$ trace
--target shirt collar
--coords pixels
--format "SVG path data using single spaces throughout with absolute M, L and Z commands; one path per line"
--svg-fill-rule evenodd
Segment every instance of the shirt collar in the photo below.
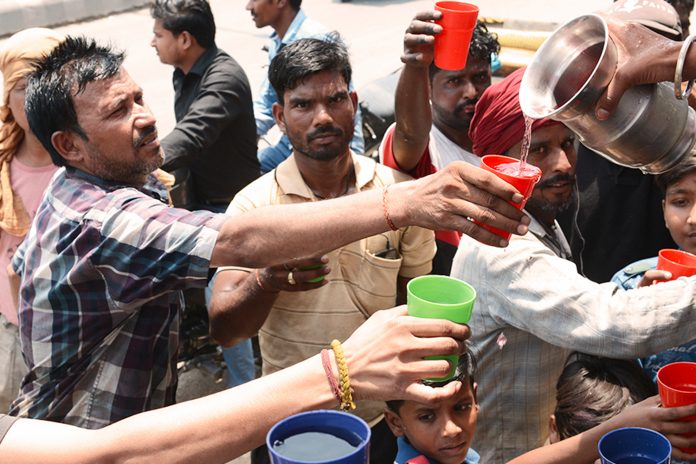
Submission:
M 544 243 L 552 247 L 557 255 L 566 259 L 571 259 L 572 253 L 566 238 L 556 219 L 551 227 L 553 234 L 548 231 L 532 214 L 525 210 L 531 221 L 528 227 L 530 233 L 534 234 L 537 237 Z
M 279 45 L 286 45 L 295 41 L 296 36 L 301 27 L 302 24 L 306 18 L 306 15 L 302 9 L 300 9 L 295 16 L 288 29 L 282 39 L 280 39 L 275 31 L 271 34 L 271 39 Z
M 276 168 L 275 173 L 275 180 L 284 194 L 300 196 L 308 200 L 315 198 L 310 189 L 305 182 L 299 170 L 293 154 Z M 351 155 L 355 173 L 357 191 L 361 191 L 364 187 L 374 179 L 376 168 L 376 163 L 367 157 L 354 154 L 351 150 Z
M 208 67 L 215 57 L 219 49 L 214 45 L 213 46 L 205 50 L 203 54 L 198 58 L 192 67 L 187 75 L 192 75 L 190 74 L 201 76 L 203 75 Z M 175 76 L 184 77 L 184 73 L 177 67 L 174 72 Z
M 166 196 L 166 188 L 156 178 L 153 174 L 149 174 L 144 185 L 141 187 L 121 182 L 104 179 L 71 166 L 65 166 L 66 174 L 69 177 L 74 177 L 95 185 L 106 191 L 111 192 L 123 188 L 134 188 L 151 197 L 163 202 L 167 203 Z

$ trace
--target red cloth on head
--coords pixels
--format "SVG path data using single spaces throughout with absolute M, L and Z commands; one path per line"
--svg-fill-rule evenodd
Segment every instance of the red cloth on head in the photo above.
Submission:
M 469 136 L 473 144 L 473 152 L 480 156 L 491 154 L 503 154 L 523 139 L 525 126 L 524 118 L 519 101 L 519 91 L 522 78 L 525 68 L 520 68 L 509 75 L 503 80 L 486 89 L 476 105 L 474 114 L 469 129 Z M 532 131 L 548 126 L 561 123 L 547 118 L 533 120 Z

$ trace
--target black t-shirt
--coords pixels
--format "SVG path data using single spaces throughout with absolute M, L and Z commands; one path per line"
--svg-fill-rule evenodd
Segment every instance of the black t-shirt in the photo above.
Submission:
M 663 196 L 652 175 L 643 174 L 640 170 L 623 167 L 615 164 L 580 144 L 578 152 L 577 179 L 579 194 L 579 211 L 577 220 L 579 231 L 585 243 L 583 250 L 582 240 L 572 226 L 572 213 L 564 212 L 558 220 L 571 245 L 575 262 L 580 266 L 580 258 L 585 276 L 597 282 L 608 282 L 614 273 L 633 262 L 645 258 L 656 256 L 660 248 L 676 248 L 675 244 L 665 226 L 661 204 Z

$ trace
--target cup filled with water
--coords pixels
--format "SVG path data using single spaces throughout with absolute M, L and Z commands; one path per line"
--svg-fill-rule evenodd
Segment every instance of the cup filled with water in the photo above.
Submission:
M 696 363 L 690 362 L 674 362 L 661 367 L 657 374 L 657 380 L 658 390 L 661 401 L 663 407 L 667 408 L 691 405 L 696 403 Z M 696 453 L 696 448 L 681 449 L 687 453 Z M 680 420 L 687 421 L 692 421 L 696 420 L 696 416 L 690 416 Z
M 341 411 L 325 410 L 318 410 L 294 415 L 280 421 L 272 427 L 266 437 L 271 463 L 276 464 L 304 464 L 308 463 L 335 464 L 367 464 L 369 460 L 369 444 L 371 431 L 367 423 L 359 417 Z
M 522 209 L 531 195 L 537 182 L 540 180 L 542 173 L 539 168 L 524 161 L 501 155 L 495 155 L 492 154 L 481 157 L 480 167 L 493 173 L 503 180 L 515 187 L 525 198 L 519 203 L 510 203 L 519 209 Z M 499 236 L 507 240 L 511 238 L 511 233 L 481 223 L 476 220 L 476 223 Z
M 626 427 L 617 429 L 607 433 L 599 440 L 598 447 L 601 464 L 669 464 L 672 448 L 668 439 L 658 432 L 649 429 L 633 427 Z

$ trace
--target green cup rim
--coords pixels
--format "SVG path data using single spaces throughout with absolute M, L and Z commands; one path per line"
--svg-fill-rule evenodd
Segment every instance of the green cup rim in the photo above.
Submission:
M 407 285 L 407 305 L 409 308 L 409 314 L 419 317 L 424 317 L 445 319 L 460 323 L 467 323 L 470 319 L 477 296 L 475 288 L 466 282 L 452 277 L 436 275 L 427 275 L 411 279 Z M 450 285 L 454 283 L 460 287 L 464 287 L 471 294 L 470 298 L 457 303 L 441 303 L 428 300 L 420 296 L 413 292 L 413 287 L 418 286 L 424 282 L 446 282 Z M 424 305 L 431 306 L 435 312 L 424 315 L 422 310 L 413 308 L 411 304 L 415 302 Z M 462 312 L 462 306 L 466 306 L 465 313 Z

